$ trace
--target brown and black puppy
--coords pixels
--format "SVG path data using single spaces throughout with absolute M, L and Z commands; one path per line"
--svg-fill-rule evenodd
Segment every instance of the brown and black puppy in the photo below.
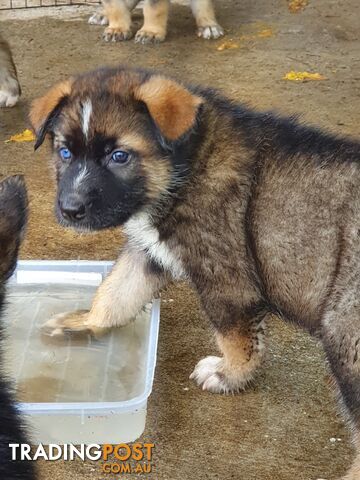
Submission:
M 125 325 L 169 280 L 186 279 L 197 291 L 204 310 L 214 328 L 221 356 L 210 356 L 200 361 L 191 376 L 203 389 L 220 393 L 235 392 L 244 389 L 261 363 L 265 347 L 265 320 L 273 313 L 304 327 L 321 338 L 347 414 L 352 425 L 359 454 L 346 479 L 360 480 L 360 143 L 332 136 L 269 113 L 259 113 L 230 101 L 212 90 L 183 86 L 173 80 L 148 72 L 119 68 L 98 70 L 60 83 L 32 105 L 31 117 L 39 147 L 48 133 L 51 140 L 58 185 L 56 214 L 61 224 L 83 230 L 94 230 L 124 225 L 128 241 L 113 271 L 99 288 L 90 311 L 64 314 L 50 320 L 47 327 L 55 335 L 68 330 L 93 330 L 96 334 L 109 327 Z
M 11 52 L 10 48 L 8 44 L 0 35 L 0 107 L 11 107 L 15 105 L 20 97 L 21 91 L 17 76 L 16 68 L 12 58 Z
M 0 316 L 4 313 L 5 293 L 5 285 L 15 268 L 16 264 L 18 251 L 23 234 L 26 222 L 27 198 L 25 185 L 21 177 L 17 176 L 8 178 L 0 182 Z M 26 442 L 22 425 L 15 407 L 15 403 L 10 384 L 6 381 L 1 368 L 1 347 L 0 349 L 0 476 L 1 480 L 31 480 L 35 479 L 32 463 L 28 461 L 13 461 L 11 457 L 11 451 L 9 444 L 17 444 Z M 0 321 L 0 348 L 3 335 L 3 329 Z
M 135 34 L 131 17 L 131 12 L 139 2 L 139 0 L 103 0 L 103 14 L 96 13 L 90 17 L 89 23 L 99 25 L 108 25 L 105 30 L 103 37 L 105 41 L 121 41 L 131 39 Z M 135 42 L 144 44 L 161 42 L 165 40 L 167 32 L 167 26 L 170 0 L 145 0 L 143 9 L 144 17 L 144 23 L 141 29 L 137 31 L 135 38 Z M 223 35 L 224 31 L 218 23 L 216 18 L 212 0 L 191 0 L 191 8 L 197 24 L 197 36 L 207 39 L 216 39 Z

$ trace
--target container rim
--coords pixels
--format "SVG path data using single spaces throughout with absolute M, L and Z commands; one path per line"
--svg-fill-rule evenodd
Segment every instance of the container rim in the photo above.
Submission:
M 152 390 L 156 365 L 158 340 L 160 320 L 160 299 L 156 298 L 152 303 L 149 334 L 148 339 L 148 348 L 146 360 L 146 378 L 144 392 L 130 400 L 115 402 L 66 402 L 62 403 L 46 402 L 40 403 L 18 402 L 16 405 L 20 413 L 28 415 L 56 415 L 64 413 L 69 414 L 77 414 L 82 413 L 99 415 L 105 412 L 117 413 L 133 411 L 144 407 Z M 71 260 L 62 261 L 58 260 L 19 260 L 14 275 L 15 279 L 18 270 L 39 271 L 49 269 L 56 271 L 72 271 L 74 266 L 80 267 L 80 271 L 95 272 L 100 270 L 104 273 L 108 273 L 115 262 L 107 261 Z M 10 279 L 10 284 L 17 281 Z

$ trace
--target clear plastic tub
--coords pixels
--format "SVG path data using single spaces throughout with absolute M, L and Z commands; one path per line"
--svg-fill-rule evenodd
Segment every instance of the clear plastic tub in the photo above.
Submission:
M 135 440 L 144 432 L 146 417 L 147 401 L 152 389 L 155 368 L 160 315 L 160 300 L 154 300 L 130 325 L 113 330 L 103 338 L 97 339 L 87 336 L 53 339 L 42 332 L 41 325 L 53 314 L 90 307 L 93 294 L 112 266 L 112 262 L 70 261 L 20 261 L 16 271 L 8 285 L 8 306 L 5 321 L 7 326 L 6 359 L 7 369 L 17 386 L 20 410 L 27 418 L 33 443 L 49 444 L 112 443 L 116 444 Z

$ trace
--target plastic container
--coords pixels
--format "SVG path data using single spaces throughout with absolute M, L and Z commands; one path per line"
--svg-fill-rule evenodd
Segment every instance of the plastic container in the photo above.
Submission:
M 41 306 L 47 302 L 51 314 L 69 311 L 79 308 L 88 308 L 91 303 L 91 298 L 104 277 L 111 270 L 112 262 L 68 261 L 20 261 L 15 272 L 8 285 L 8 313 L 5 317 L 8 333 L 6 357 L 9 374 L 15 380 L 19 397 L 30 397 L 18 405 L 19 409 L 25 416 L 30 427 L 32 442 L 36 444 L 124 443 L 136 440 L 144 432 L 146 417 L 147 401 L 152 389 L 155 368 L 160 315 L 160 300 L 155 300 L 128 326 L 112 330 L 105 338 L 97 340 L 90 337 L 79 339 L 70 337 L 61 341 L 45 338 L 40 326 L 47 319 Z M 131 360 L 128 366 L 126 354 Z M 124 375 L 128 380 L 122 384 Z

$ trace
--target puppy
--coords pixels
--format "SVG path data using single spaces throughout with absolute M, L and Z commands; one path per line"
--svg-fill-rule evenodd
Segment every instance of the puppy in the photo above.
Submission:
M 21 91 L 17 76 L 16 68 L 12 58 L 10 47 L 6 41 L 2 39 L 0 34 L 0 107 L 11 107 L 15 105 L 20 97 Z
M 110 327 L 125 325 L 170 280 L 185 279 L 196 289 L 205 313 L 213 326 L 221 356 L 209 356 L 199 362 L 191 376 L 203 389 L 218 393 L 238 392 L 244 389 L 261 363 L 265 349 L 265 321 L 274 314 L 302 326 L 322 340 L 333 375 L 341 394 L 343 408 L 352 426 L 358 457 L 345 480 L 360 480 L 360 249 L 360 144 L 324 133 L 270 113 L 259 113 L 230 101 L 213 90 L 182 85 L 171 79 L 150 72 L 119 68 L 102 69 L 61 82 L 32 104 L 31 118 L 37 137 L 35 149 L 42 144 L 46 136 L 50 138 L 57 178 L 56 215 L 61 224 L 81 230 L 96 230 L 123 225 L 128 241 L 111 273 L 99 288 L 90 311 L 64 314 L 50 320 L 46 328 L 57 334 L 70 330 L 92 330 L 97 334 Z
M 21 177 L 16 176 L 7 178 L 0 183 L 0 316 L 3 312 L 5 292 L 5 284 L 15 268 L 18 250 L 25 226 L 26 220 L 27 198 L 25 185 Z M 25 442 L 25 435 L 21 423 L 14 405 L 14 399 L 10 386 L 0 370 L 0 480 L 31 480 L 35 478 L 31 462 L 25 461 L 12 461 L 11 456 L 11 450 L 8 444 Z M 0 322 L 0 340 L 3 335 Z M 0 368 L 1 366 L 1 355 L 0 357 Z
M 131 17 L 131 12 L 139 2 L 139 0 L 103 0 L 103 14 L 96 13 L 90 17 L 89 22 L 91 24 L 108 25 L 104 32 L 103 37 L 105 41 L 121 41 L 131 39 L 134 35 L 133 27 Z M 167 25 L 170 0 L 145 0 L 143 9 L 144 17 L 144 22 L 143 27 L 135 34 L 135 42 L 144 44 L 161 42 L 164 41 L 167 33 Z M 223 30 L 217 22 L 212 1 L 213 0 L 191 0 L 191 8 L 197 24 L 197 36 L 207 39 L 216 39 L 224 34 Z

